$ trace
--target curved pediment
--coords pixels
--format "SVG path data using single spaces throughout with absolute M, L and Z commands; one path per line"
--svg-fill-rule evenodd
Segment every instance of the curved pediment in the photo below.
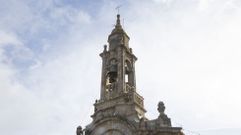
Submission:
M 133 135 L 133 130 L 135 130 L 133 126 L 129 123 L 126 121 L 122 120 L 118 118 L 111 118 L 104 120 L 95 125 L 94 124 L 91 132 L 90 135 Z
M 124 133 L 118 130 L 109 130 L 104 133 L 100 135 L 126 135 Z

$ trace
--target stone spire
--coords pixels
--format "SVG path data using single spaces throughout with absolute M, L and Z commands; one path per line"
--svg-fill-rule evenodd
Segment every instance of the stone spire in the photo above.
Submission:
M 120 14 L 117 14 L 117 18 L 115 26 L 115 28 L 114 28 L 109 36 L 110 36 L 117 33 L 120 34 L 121 34 L 125 35 L 129 38 L 127 34 L 122 27 L 120 19 Z
M 117 18 L 115 28 L 122 28 L 120 21 L 120 14 L 117 14 Z
M 120 22 L 120 16 L 121 15 L 117 14 L 117 18 L 115 26 L 110 35 L 108 36 L 109 50 L 113 50 L 117 47 L 122 45 L 130 52 L 131 49 L 129 47 L 129 41 L 130 39 L 126 32 L 124 31 Z

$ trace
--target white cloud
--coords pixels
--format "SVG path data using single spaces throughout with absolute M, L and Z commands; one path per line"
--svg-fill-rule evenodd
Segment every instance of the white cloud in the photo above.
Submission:
M 12 44 L 16 45 L 23 44 L 15 37 L 17 36 L 13 36 L 15 35 L 4 33 L 3 30 L 0 34 L 0 43 L 1 47 L 8 44 Z
M 165 100 L 168 115 L 172 118 L 174 125 L 181 124 L 186 128 L 195 131 L 204 129 L 221 128 L 227 127 L 238 128 L 241 124 L 239 120 L 241 111 L 240 104 L 240 76 L 241 72 L 240 49 L 241 21 L 240 2 L 235 0 L 225 1 L 211 0 L 213 1 L 185 0 L 181 2 L 176 0 L 168 1 L 133 1 L 123 4 L 125 10 L 121 10 L 121 17 L 125 17 L 125 28 L 131 39 L 130 45 L 138 58 L 136 67 L 138 92 L 145 97 L 145 106 L 148 111 L 147 116 L 151 118 L 157 117 L 156 105 L 159 100 Z M 60 134 L 64 135 L 74 133 L 75 128 L 79 123 L 83 126 L 91 121 L 90 116 L 93 111 L 92 104 L 99 94 L 101 60 L 98 55 L 102 50 L 102 46 L 106 41 L 107 37 L 115 22 L 114 9 L 118 2 L 103 2 L 99 12 L 94 15 L 90 15 L 85 11 L 60 2 L 58 6 L 52 1 L 38 1 L 37 3 L 12 1 L 4 2 L 6 7 L 12 7 L 0 15 L 2 19 L 0 26 L 4 31 L 0 33 L 0 93 L 0 106 L 1 112 L 0 133 L 13 135 L 17 134 L 28 135 L 37 133 L 51 135 Z M 23 72 L 12 62 L 5 62 L 21 56 L 20 62 L 29 57 L 32 64 L 28 65 Z M 9 44 L 20 45 L 18 49 L 8 51 L 4 48 Z M 43 51 L 35 50 L 31 48 L 37 41 Z M 47 30 L 58 36 L 43 37 Z M 27 30 L 34 34 L 25 34 Z M 32 39 L 36 39 L 31 42 L 25 42 Z M 16 13 L 17 17 L 10 17 Z M 153 93 L 160 94 L 154 97 Z M 39 37 L 43 39 L 35 40 Z M 15 55 L 5 54 L 10 53 Z
M 216 1 L 219 5 L 210 5 L 212 10 L 205 10 L 205 15 L 194 8 L 183 6 L 190 1 L 187 1 L 181 3 L 175 2 L 166 10 L 161 12 L 157 5 L 140 4 L 144 5 L 141 10 L 146 12 L 141 15 L 129 26 L 128 30 L 133 34 L 132 39 L 132 45 L 139 59 L 137 67 L 137 79 L 139 88 L 143 89 L 141 92 L 145 95 L 148 110 L 154 110 L 147 114 L 151 117 L 154 117 L 155 104 L 161 99 L 166 100 L 168 110 L 172 117 L 174 122 L 182 123 L 184 128 L 199 129 L 204 129 L 210 127 L 214 128 L 233 127 L 239 127 L 240 122 L 234 119 L 241 110 L 238 104 L 241 102 L 237 95 L 240 94 L 239 90 L 241 86 L 237 83 L 240 81 L 240 47 L 240 32 L 241 28 L 238 24 L 240 21 L 240 16 L 239 9 L 233 9 L 233 7 L 226 6 L 224 10 L 223 6 L 227 3 Z M 158 91 L 161 97 L 153 97 L 151 93 L 155 93 Z M 231 110 L 235 114 L 232 118 L 229 114 Z M 193 3 L 192 7 L 198 6 L 198 3 Z M 205 122 L 211 118 L 213 119 L 207 123 Z M 223 109 L 224 106 L 230 109 Z M 151 14 L 147 19 L 147 14 Z M 184 113 L 176 113 L 180 111 Z M 138 9 L 138 5 L 135 7 Z

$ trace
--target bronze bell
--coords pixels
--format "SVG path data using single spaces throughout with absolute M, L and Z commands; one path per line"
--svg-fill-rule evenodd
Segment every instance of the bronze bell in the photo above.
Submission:
M 117 65 L 111 65 L 109 69 L 109 72 L 117 72 Z

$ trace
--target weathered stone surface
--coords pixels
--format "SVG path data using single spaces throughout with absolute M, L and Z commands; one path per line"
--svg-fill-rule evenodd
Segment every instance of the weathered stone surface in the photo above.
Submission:
M 102 59 L 102 65 L 101 88 L 100 99 L 96 101 L 94 105 L 95 109 L 94 114 L 91 116 L 93 120 L 83 131 L 81 127 L 77 127 L 77 135 L 143 135 L 183 135 L 180 127 L 171 127 L 171 121 L 164 112 L 165 108 L 163 101 L 158 103 L 158 107 L 159 115 L 157 119 L 152 120 L 148 120 L 145 116 L 145 111 L 144 106 L 143 97 L 139 95 L 136 91 L 135 68 L 135 62 L 137 59 L 133 53 L 131 48 L 129 48 L 129 37 L 123 29 L 120 23 L 120 17 L 121 16 L 117 15 L 117 22 L 115 27 L 112 31 L 108 38 L 109 46 L 105 45 L 103 51 L 100 55 Z

